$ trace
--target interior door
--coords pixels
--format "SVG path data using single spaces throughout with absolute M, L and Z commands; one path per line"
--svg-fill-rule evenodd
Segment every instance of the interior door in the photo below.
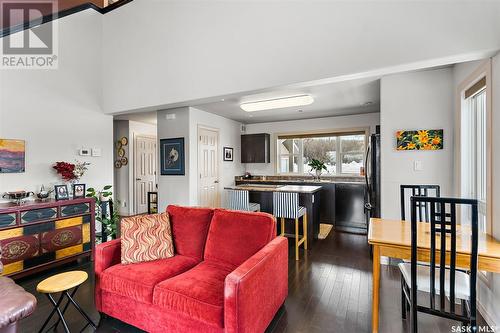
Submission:
M 145 136 L 137 136 L 135 139 L 135 158 L 134 163 L 135 185 L 135 214 L 140 214 L 148 212 L 147 201 L 147 193 L 151 191 L 156 191 L 156 184 L 157 164 L 156 160 L 157 152 L 157 141 L 155 137 Z
M 219 141 L 219 134 L 218 130 L 199 127 L 198 132 L 198 172 L 199 176 L 198 185 L 198 205 L 206 207 L 217 207 L 220 205 L 219 194 L 219 172 L 218 163 Z

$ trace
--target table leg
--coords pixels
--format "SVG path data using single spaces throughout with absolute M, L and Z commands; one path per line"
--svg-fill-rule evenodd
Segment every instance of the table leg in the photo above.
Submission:
M 379 300 L 380 294 L 379 296 L 380 282 L 380 249 L 378 245 L 373 245 L 373 280 L 372 303 L 372 332 L 377 333 L 379 324 Z

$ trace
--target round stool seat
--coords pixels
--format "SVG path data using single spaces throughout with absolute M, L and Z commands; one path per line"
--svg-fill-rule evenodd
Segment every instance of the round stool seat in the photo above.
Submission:
M 52 293 L 56 293 L 68 290 L 75 287 L 80 285 L 88 279 L 88 274 L 83 271 L 68 271 L 70 272 L 61 273 L 50 277 L 40 282 L 37 286 L 37 291 L 41 293 L 45 293 L 47 294 Z

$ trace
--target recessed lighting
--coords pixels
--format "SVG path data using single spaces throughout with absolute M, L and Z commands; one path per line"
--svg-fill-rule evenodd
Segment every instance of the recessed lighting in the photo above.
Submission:
M 314 101 L 313 97 L 309 95 L 297 95 L 293 96 L 279 98 L 259 101 L 254 102 L 242 103 L 240 106 L 244 111 L 249 112 L 259 111 L 266 110 L 282 108 L 300 106 L 309 105 L 313 103 Z
M 364 106 L 368 106 L 373 104 L 373 102 L 371 101 L 369 101 L 362 104 Z
M 225 100 L 223 97 L 220 101 L 224 102 Z

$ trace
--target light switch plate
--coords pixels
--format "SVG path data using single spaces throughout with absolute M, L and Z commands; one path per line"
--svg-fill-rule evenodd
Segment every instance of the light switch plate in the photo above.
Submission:
M 423 162 L 419 160 L 415 160 L 414 163 L 414 171 L 423 171 Z
M 102 155 L 101 148 L 92 148 L 92 156 L 95 157 L 100 157 Z

